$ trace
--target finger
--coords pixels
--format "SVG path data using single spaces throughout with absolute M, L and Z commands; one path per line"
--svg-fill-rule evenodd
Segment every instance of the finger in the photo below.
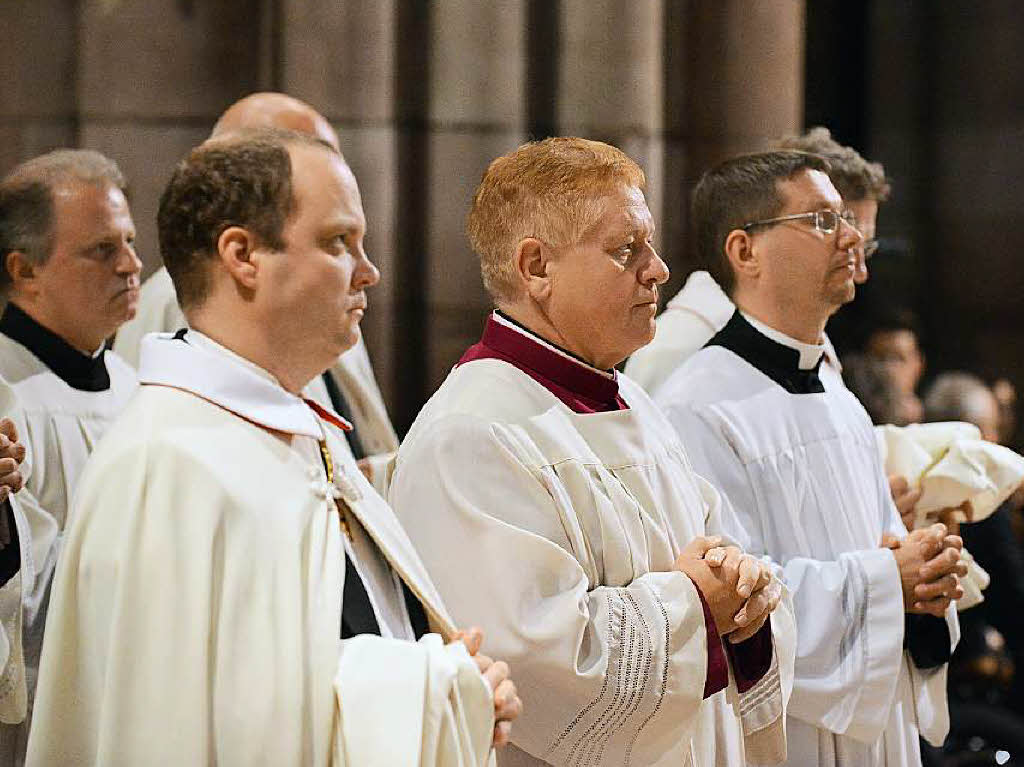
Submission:
M 736 583 L 739 576 L 739 569 L 744 556 L 742 552 L 735 546 L 726 547 L 726 557 L 721 566 L 722 574 L 725 579 L 728 583 Z
M 922 491 L 919 489 L 913 489 L 905 492 L 895 499 L 895 504 L 901 516 L 911 514 L 922 497 Z
M 17 493 L 23 488 L 23 478 L 20 472 L 14 470 L 14 472 L 0 476 L 0 486 L 2 486 L 9 489 L 11 493 Z
M 492 691 L 497 689 L 501 682 L 505 680 L 509 674 L 509 666 L 503 661 L 495 661 L 489 666 L 484 675 L 491 687 Z
M 922 583 L 915 586 L 914 591 L 914 599 L 922 602 L 941 597 L 948 597 L 954 593 L 958 585 L 957 579 L 954 575 L 950 575 L 929 583 Z
M 18 442 L 18 433 L 15 425 L 12 419 L 5 417 L 0 420 L 0 433 L 10 440 L 12 442 Z
M 720 536 L 697 536 L 684 547 L 684 552 L 694 555 L 698 557 L 702 557 L 711 549 L 720 545 L 722 540 Z
M 0 458 L 0 475 L 5 475 L 14 472 L 18 469 L 18 463 L 13 457 Z
M 761 563 L 749 556 L 745 556 L 739 561 L 737 586 L 736 590 L 738 595 L 745 598 L 749 597 L 754 591 L 761 578 Z
M 514 682 L 510 679 L 505 679 L 494 692 L 495 714 L 496 719 L 513 719 L 518 715 L 519 711 L 520 703 Z
M 755 586 L 755 590 L 760 590 L 766 588 L 772 581 L 772 572 L 770 567 L 765 563 L 763 561 L 757 560 L 759 568 L 759 577 L 756 585 Z
M 715 547 L 707 552 L 704 556 L 704 559 L 710 567 L 720 567 L 725 560 L 727 553 L 724 547 Z
M 947 535 L 943 540 L 943 548 L 948 549 L 955 549 L 962 552 L 963 546 L 962 538 L 958 535 Z
M 942 619 L 952 600 L 948 598 L 939 598 L 941 599 L 931 600 L 927 602 L 914 602 L 913 612 L 921 614 L 929 614 Z
M 488 670 L 494 662 L 492 658 L 481 653 L 478 653 L 472 656 L 477 665 L 478 669 L 482 675 L 486 675 Z
M 492 742 L 495 747 L 502 747 L 507 745 L 510 740 L 511 726 L 511 722 L 507 721 L 500 721 L 495 724 Z
M 927 582 L 934 581 L 947 575 L 955 571 L 960 563 L 960 554 L 959 550 L 953 549 L 946 549 L 924 563 L 919 570 L 919 576 L 922 581 Z
M 761 629 L 768 618 L 768 612 L 756 619 L 748 625 L 739 629 L 728 635 L 728 639 L 731 644 L 738 644 L 751 638 Z
M 888 480 L 890 488 L 891 494 L 894 498 L 901 496 L 909 490 L 909 483 L 906 477 L 898 475 L 889 475 Z
M 19 465 L 24 462 L 27 454 L 27 448 L 23 443 L 17 442 L 14 447 L 13 457 L 17 461 Z

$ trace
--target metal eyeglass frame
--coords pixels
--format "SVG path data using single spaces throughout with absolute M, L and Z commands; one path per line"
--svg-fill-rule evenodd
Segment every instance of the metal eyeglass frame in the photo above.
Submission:
M 740 228 L 744 231 L 754 227 L 771 225 L 787 221 L 813 219 L 815 229 L 819 232 L 826 235 L 835 233 L 839 227 L 839 220 L 845 221 L 852 228 L 857 229 L 855 215 L 850 211 L 838 213 L 832 210 L 825 209 L 817 211 L 788 215 L 751 222 L 744 225 Z M 831 217 L 833 222 L 831 227 L 825 226 L 825 220 Z

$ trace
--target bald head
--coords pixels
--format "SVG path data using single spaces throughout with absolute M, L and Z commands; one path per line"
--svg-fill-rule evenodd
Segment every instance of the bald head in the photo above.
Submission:
M 294 131 L 314 136 L 323 140 L 340 152 L 338 136 L 328 121 L 308 104 L 285 94 L 272 92 L 262 92 L 249 95 L 231 105 L 219 118 L 211 134 L 211 138 L 217 138 L 242 130 L 257 128 L 273 128 Z

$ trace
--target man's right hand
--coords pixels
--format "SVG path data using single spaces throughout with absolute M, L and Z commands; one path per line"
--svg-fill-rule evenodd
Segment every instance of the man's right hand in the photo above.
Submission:
M 958 537 L 948 535 L 945 525 L 939 523 L 911 532 L 892 552 L 899 569 L 906 613 L 929 614 L 939 617 L 943 616 L 950 602 L 964 596 L 958 579 L 966 574 L 966 563 L 959 558 L 962 543 Z
M 720 547 L 721 537 L 698 536 L 689 543 L 680 554 L 674 564 L 674 569 L 687 575 L 695 584 L 703 596 L 713 617 L 719 635 L 723 636 L 735 630 L 737 626 L 734 617 L 747 600 L 747 595 L 741 595 L 738 591 L 737 585 L 740 575 L 740 567 L 728 568 L 720 566 L 713 566 L 703 558 L 711 550 Z

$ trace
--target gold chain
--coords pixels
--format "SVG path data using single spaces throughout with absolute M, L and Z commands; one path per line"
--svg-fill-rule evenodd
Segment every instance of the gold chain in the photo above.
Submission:
M 329 450 L 326 440 L 320 440 L 319 445 L 327 476 L 327 482 L 333 489 L 334 485 L 334 466 L 333 459 Z M 337 509 L 340 523 L 343 530 L 350 542 L 354 540 L 351 531 L 344 507 L 335 500 L 335 505 Z

